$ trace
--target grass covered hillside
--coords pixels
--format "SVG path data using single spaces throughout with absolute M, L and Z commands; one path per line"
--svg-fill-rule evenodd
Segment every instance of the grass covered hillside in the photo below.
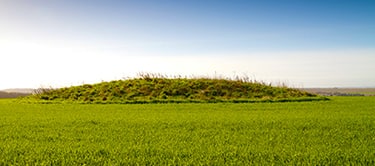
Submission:
M 278 101 L 303 100 L 315 100 L 317 96 L 310 93 L 286 87 L 275 87 L 266 84 L 253 81 L 247 81 L 243 79 L 232 80 L 226 79 L 200 78 L 168 78 L 150 75 L 145 75 L 140 78 L 137 78 L 100 83 L 91 85 L 87 84 L 84 85 L 58 89 L 42 89 L 36 94 L 28 98 L 44 101 L 70 101 L 88 103 L 148 103 L 171 102 L 246 102 L 269 101 Z

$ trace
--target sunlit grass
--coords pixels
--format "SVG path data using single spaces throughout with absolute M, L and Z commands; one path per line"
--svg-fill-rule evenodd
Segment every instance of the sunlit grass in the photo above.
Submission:
M 44 165 L 56 164 L 75 165 L 85 164 L 89 165 L 120 164 L 130 165 L 141 164 L 163 165 L 168 164 L 192 164 L 215 165 L 230 164 L 243 165 L 256 164 L 265 165 L 274 164 L 278 165 L 303 163 L 313 165 L 373 165 L 375 161 L 375 97 L 335 97 L 331 101 L 321 102 L 266 103 L 236 104 L 223 103 L 209 104 L 179 104 L 113 105 L 51 104 L 19 104 L 13 100 L 0 100 L 0 165 L 5 164 L 33 165 L 37 164 Z

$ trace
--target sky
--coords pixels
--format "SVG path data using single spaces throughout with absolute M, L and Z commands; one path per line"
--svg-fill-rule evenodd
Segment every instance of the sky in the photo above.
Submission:
M 136 77 L 138 73 L 147 72 L 168 75 L 218 77 L 248 77 L 254 80 L 286 85 L 298 88 L 321 87 L 375 87 L 375 1 L 371 0 L 0 0 L 0 89 L 17 88 L 61 87 Z

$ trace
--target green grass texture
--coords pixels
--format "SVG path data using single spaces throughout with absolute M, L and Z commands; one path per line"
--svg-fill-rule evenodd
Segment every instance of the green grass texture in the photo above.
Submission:
M 98 104 L 33 104 L 19 103 L 15 100 L 0 100 L 0 165 L 375 165 L 375 97 L 332 97 L 330 101 L 312 102 L 260 103 L 214 103 L 148 104 L 112 104 L 108 105 Z

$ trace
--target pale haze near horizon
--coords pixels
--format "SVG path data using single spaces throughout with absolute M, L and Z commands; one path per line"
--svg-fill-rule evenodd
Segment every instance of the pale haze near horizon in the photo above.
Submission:
M 226 77 L 245 76 L 260 81 L 271 82 L 275 84 L 284 83 L 293 87 L 375 87 L 375 20 L 375 4 L 371 1 L 297 1 L 293 0 L 277 1 L 219 1 L 194 1 L 143 0 L 137 1 L 82 1 L 54 1 L 32 0 L 28 1 L 14 0 L 2 0 L 0 4 L 0 70 L 1 76 L 0 89 L 15 88 L 59 87 L 114 80 L 135 76 L 140 72 L 159 73 L 167 75 Z

